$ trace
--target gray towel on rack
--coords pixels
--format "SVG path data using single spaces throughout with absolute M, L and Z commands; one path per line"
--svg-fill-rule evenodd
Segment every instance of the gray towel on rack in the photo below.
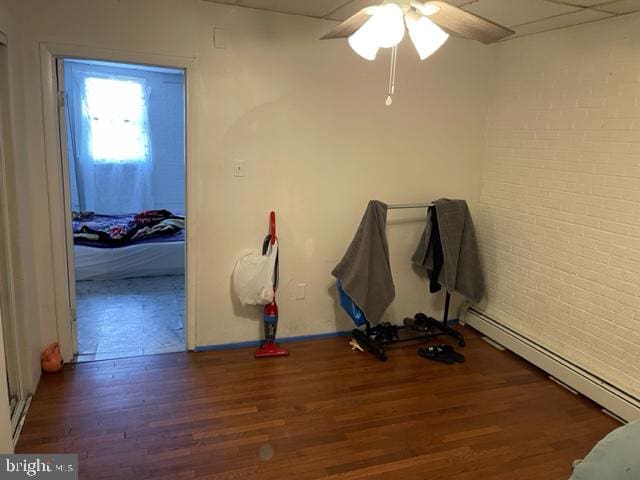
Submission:
M 464 200 L 439 199 L 433 202 L 437 218 L 444 259 L 443 267 L 437 280 L 439 284 L 451 292 L 458 292 L 474 303 L 479 303 L 483 298 L 485 291 L 484 279 L 479 258 L 475 231 L 468 207 Z M 430 276 L 433 270 L 433 245 L 430 244 L 432 223 L 428 216 L 426 226 L 412 259 L 413 263 L 425 269 Z M 429 215 L 433 215 L 433 208 L 429 208 Z
M 376 200 L 370 201 L 356 233 L 343 258 L 331 273 L 339 280 L 344 291 L 363 312 L 367 321 L 374 324 L 379 322 L 384 312 L 395 297 L 395 292 L 390 265 L 388 244 L 386 236 L 386 227 L 387 205 Z

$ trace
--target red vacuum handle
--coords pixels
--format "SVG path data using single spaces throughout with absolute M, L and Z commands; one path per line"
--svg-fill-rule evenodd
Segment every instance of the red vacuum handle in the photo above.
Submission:
M 271 245 L 274 245 L 276 240 L 276 223 L 275 212 L 271 210 L 270 215 L 270 224 L 269 228 L 270 240 Z

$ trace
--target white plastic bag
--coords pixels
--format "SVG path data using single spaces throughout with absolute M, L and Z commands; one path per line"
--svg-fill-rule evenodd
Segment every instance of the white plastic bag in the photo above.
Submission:
M 274 245 L 269 244 L 266 255 L 262 255 L 261 251 L 252 251 L 241 256 L 237 261 L 233 270 L 232 279 L 233 290 L 243 305 L 261 305 L 270 303 L 274 297 L 274 282 L 275 268 L 278 249 L 277 240 Z

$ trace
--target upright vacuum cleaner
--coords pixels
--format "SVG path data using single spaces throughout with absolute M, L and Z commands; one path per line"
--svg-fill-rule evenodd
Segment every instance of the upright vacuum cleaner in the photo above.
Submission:
M 275 294 L 278 286 L 279 264 L 278 256 L 276 256 L 274 279 L 274 293 L 273 300 L 269 303 L 265 305 L 263 314 L 264 332 L 265 339 L 255 353 L 256 358 L 280 356 L 288 356 L 289 352 L 282 348 L 280 348 L 276 342 L 276 335 L 278 319 L 278 307 L 276 301 Z M 266 254 L 270 245 L 273 246 L 276 242 L 276 225 L 275 212 L 270 212 L 269 233 L 263 242 L 262 255 Z

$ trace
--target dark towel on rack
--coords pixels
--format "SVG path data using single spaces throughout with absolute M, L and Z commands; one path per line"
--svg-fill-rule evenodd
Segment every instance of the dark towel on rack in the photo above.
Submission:
M 485 292 L 485 286 L 479 258 L 475 231 L 468 207 L 464 200 L 439 199 L 433 202 L 434 206 L 429 209 L 426 226 L 412 259 L 413 263 L 427 270 L 430 280 L 431 291 L 437 291 L 436 283 L 446 288 L 450 292 L 458 292 L 474 303 L 481 302 Z M 443 257 L 439 258 L 440 250 Z
M 366 320 L 373 324 L 379 322 L 384 312 L 395 297 L 395 292 L 390 265 L 388 244 L 386 236 L 386 227 L 387 205 L 378 201 L 370 201 L 356 233 L 343 258 L 331 273 L 339 280 L 343 290 L 363 312 Z

